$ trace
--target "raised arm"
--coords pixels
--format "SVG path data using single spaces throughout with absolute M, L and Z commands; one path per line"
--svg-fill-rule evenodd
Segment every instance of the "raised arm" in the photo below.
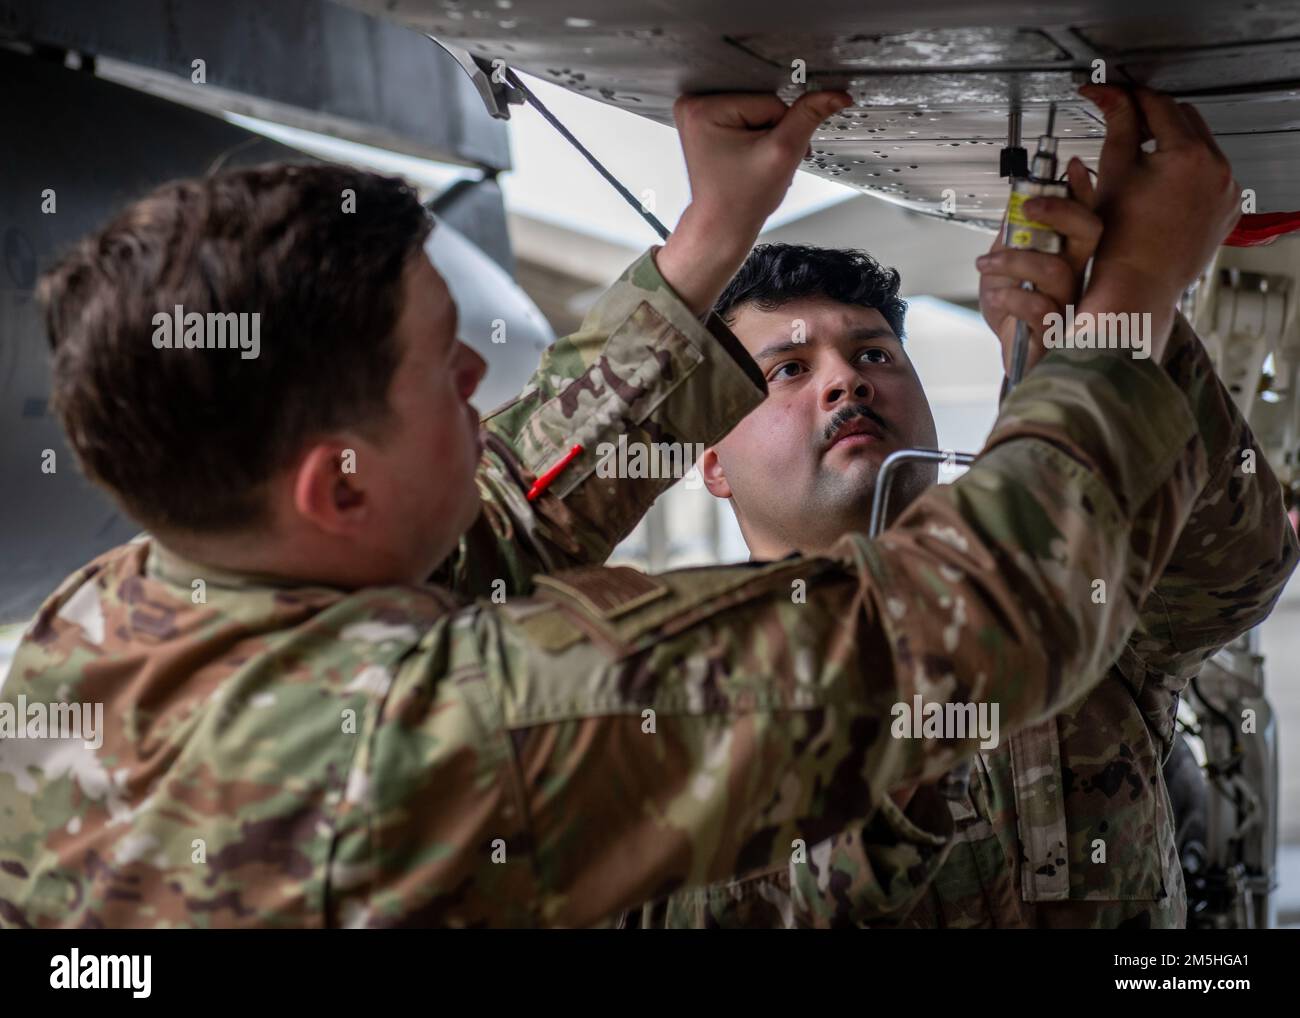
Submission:
M 483 512 L 435 579 L 469 596 L 490 594 L 493 580 L 503 579 L 510 594 L 529 592 L 534 574 L 602 563 L 663 491 L 676 482 L 674 477 L 621 478 L 598 475 L 600 451 L 637 445 L 675 446 L 678 453 L 718 439 L 767 395 L 764 379 L 743 347 L 715 316 L 702 324 L 665 281 L 649 251 L 629 267 L 589 313 L 580 331 L 555 343 L 544 354 L 537 372 L 521 395 L 483 420 L 488 443 L 477 477 Z M 561 461 L 575 443 L 583 449 L 536 501 L 526 497 L 535 479 Z
M 1164 360 L 1166 370 L 1187 396 L 1207 458 L 1208 476 L 1166 568 L 1142 608 L 1139 623 L 1119 666 L 1132 679 L 1139 671 L 1179 690 L 1210 655 L 1266 618 L 1297 563 L 1300 548 L 1286 512 L 1281 486 L 1250 428 L 1214 370 L 1207 351 L 1188 322 L 1179 315 Z
M 522 395 L 484 420 L 489 443 L 478 478 L 484 512 L 434 579 L 469 596 L 488 595 L 497 579 L 511 595 L 530 591 L 534 574 L 602 562 L 676 477 L 601 477 L 597 461 L 621 442 L 667 451 L 673 464 L 693 462 L 693 450 L 716 442 L 767 394 L 764 379 L 741 344 L 709 309 L 746 256 L 768 216 L 779 206 L 816 127 L 851 100 L 844 92 L 809 93 L 788 107 L 774 95 L 748 94 L 683 97 L 674 108 L 692 189 L 692 200 L 667 243 L 635 262 L 588 315 L 579 332 L 553 345 Z M 581 448 L 539 498 L 529 503 L 527 493 L 535 480 L 565 460 L 575 445 Z
M 1002 733 L 1030 723 L 1084 694 L 1123 644 L 1204 480 L 1204 460 L 1186 402 L 1160 365 L 1099 353 L 1059 350 L 1045 359 L 1007 402 L 984 454 L 963 479 L 925 493 L 878 542 L 850 534 L 831 557 L 646 576 L 596 568 L 540 581 L 540 598 L 472 609 L 431 633 L 420 653 L 403 666 L 383 705 L 369 753 L 371 808 L 344 815 L 336 858 L 363 878 L 340 894 L 359 896 L 373 925 L 426 922 L 584 925 L 673 891 L 787 862 L 796 838 L 809 846 L 873 816 L 887 790 L 901 783 L 935 778 L 978 747 L 978 738 L 901 739 L 891 736 L 892 707 L 914 700 L 997 704 Z M 1093 600 L 1096 579 L 1112 591 L 1104 605 Z M 1149 420 L 1126 412 L 1134 404 L 1149 408 Z

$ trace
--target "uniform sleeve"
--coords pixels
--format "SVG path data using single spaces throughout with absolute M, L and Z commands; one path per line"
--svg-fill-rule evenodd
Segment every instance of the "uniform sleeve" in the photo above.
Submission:
M 1175 384 L 1186 393 L 1206 455 L 1208 476 L 1165 569 L 1142 608 L 1137 628 L 1119 664 L 1128 677 L 1158 678 L 1162 684 L 1179 690 L 1208 657 L 1267 617 L 1295 567 L 1300 549 L 1286 513 L 1282 489 L 1253 433 L 1215 371 L 1207 351 L 1188 322 L 1179 315 L 1166 352 L 1165 367 Z
M 984 703 L 1003 737 L 1084 695 L 1122 647 L 1205 479 L 1204 456 L 1185 399 L 1160 366 L 1111 354 L 1053 350 L 1007 401 L 979 462 L 958 482 L 925 492 L 876 542 L 850 533 L 828 557 L 762 565 L 686 570 L 623 582 L 617 569 L 546 581 L 541 598 L 467 610 L 402 669 L 376 730 L 371 783 L 381 797 L 343 859 L 367 842 L 363 922 L 524 923 L 583 926 L 683 889 L 773 869 L 789 861 L 796 841 L 811 846 L 874 817 L 889 788 L 937 778 L 980 746 L 979 725 L 927 739 L 899 726 L 899 706 Z
M 749 354 L 715 314 L 703 323 L 684 306 L 659 273 L 651 251 L 632 264 L 589 313 L 578 332 L 551 345 L 522 395 L 485 418 L 488 444 L 477 478 L 484 511 L 434 580 L 467 596 L 489 595 L 493 580 L 504 579 L 508 593 L 528 592 L 533 574 L 602 563 L 676 477 L 617 478 L 596 469 L 604 453 L 617 453 L 618 444 L 653 443 L 667 454 L 658 461 L 688 467 L 700 450 L 721 438 L 766 396 L 765 380 Z M 559 462 L 575 443 L 584 447 L 536 502 L 525 497 L 534 480 Z

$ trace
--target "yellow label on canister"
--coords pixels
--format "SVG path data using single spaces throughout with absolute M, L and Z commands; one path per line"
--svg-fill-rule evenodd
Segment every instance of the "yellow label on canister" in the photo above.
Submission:
M 1041 195 L 1021 190 L 1013 190 L 1009 197 L 1005 235 L 1006 246 L 1016 249 L 1041 251 L 1047 253 L 1059 253 L 1062 246 L 1062 239 L 1051 226 L 1028 218 L 1023 207 L 1025 202 Z
M 1015 227 L 1030 230 L 1041 230 L 1052 231 L 1051 227 L 1046 224 L 1029 219 L 1022 210 L 1025 202 L 1037 196 L 1021 192 L 1013 191 L 1010 195 L 1008 207 L 1008 222 Z M 1012 236 L 1016 235 L 1013 231 Z

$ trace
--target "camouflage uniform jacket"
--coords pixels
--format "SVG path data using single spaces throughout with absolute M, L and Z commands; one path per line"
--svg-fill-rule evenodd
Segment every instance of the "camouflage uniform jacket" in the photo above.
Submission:
M 0 853 L 0 923 L 36 926 L 214 925 L 587 925 L 676 891 L 762 871 L 841 830 L 869 828 L 890 788 L 938 778 L 974 752 L 976 740 L 901 740 L 890 737 L 890 706 L 913 698 L 999 703 L 1005 732 L 1042 720 L 1083 695 L 1127 640 L 1205 481 L 1205 454 L 1184 397 L 1158 365 L 1084 351 L 1054 351 L 1006 403 L 981 461 L 954 485 L 926 492 L 880 541 L 849 535 L 826 557 L 645 575 L 593 566 L 535 580 L 535 595 L 473 601 L 434 584 L 346 590 L 286 584 L 184 562 L 147 538 L 108 552 L 66 580 L 28 626 L 0 695 Z M 566 521 L 610 509 L 608 497 L 583 505 L 596 483 L 591 443 L 631 432 L 663 437 L 697 428 L 704 414 L 721 435 L 764 396 L 749 367 L 679 304 L 645 257 L 609 295 L 606 350 L 578 376 L 547 358 L 524 399 L 496 417 L 480 483 L 494 491 L 494 526 L 509 525 L 545 569 L 562 564 Z M 40 710 L 62 704 L 105 706 L 100 738 L 41 737 Z M 523 486 L 573 440 L 588 449 L 536 504 L 523 500 Z M 451 563 L 452 575 L 505 578 L 525 590 L 528 576 L 475 559 Z M 1091 577 L 1109 584 L 1108 604 L 1091 604 Z M 599 555 L 572 529 L 574 559 Z M 1152 416 L 1139 422 L 1122 410 L 1137 404 Z
M 1211 470 L 1163 575 L 1143 605 L 1138 626 L 1104 680 L 1082 701 L 978 758 L 970 800 L 956 807 L 958 842 L 906 926 L 984 926 L 1181 928 L 1186 925 L 1186 893 L 1175 841 L 1175 821 L 1161 766 L 1173 748 L 1178 696 L 1208 657 L 1267 617 L 1298 561 L 1297 539 L 1286 512 L 1281 486 L 1190 324 L 1179 315 L 1164 357 L 1165 369 L 1186 394 Z
M 902 924 L 909 926 L 1185 926 L 1185 892 L 1174 840 L 1174 823 L 1161 767 L 1172 746 L 1178 693 L 1207 657 L 1267 616 L 1297 561 L 1297 541 L 1285 513 L 1280 486 L 1190 325 L 1179 315 L 1163 364 L 1188 399 L 1211 470 L 1169 563 L 1142 607 L 1137 627 L 1097 688 L 1064 711 L 978 755 L 970 783 L 954 783 L 955 844 L 934 877 L 931 867 L 895 877 L 894 894 L 884 903 L 873 887 L 851 890 L 853 875 L 870 866 L 871 848 L 847 831 L 810 852 L 806 863 L 789 863 L 776 872 L 717 887 L 685 891 L 641 911 L 638 924 L 676 926 L 775 926 L 890 925 L 899 918 L 883 905 L 919 903 Z
M 646 368 L 646 351 L 631 351 L 642 362 L 610 365 L 624 347 L 607 341 L 629 319 L 662 347 L 681 350 L 662 317 L 673 305 L 639 303 L 644 291 L 668 290 L 651 258 L 645 258 L 625 274 L 626 287 L 616 286 L 595 305 L 578 332 L 552 345 L 532 383 L 516 398 L 485 419 L 491 450 L 480 471 L 480 492 L 484 511 L 451 558 L 433 578 L 464 596 L 489 598 L 531 593 L 536 575 L 603 563 L 674 480 L 659 478 L 601 479 L 588 468 L 580 484 L 577 470 L 596 461 L 585 456 L 569 469 L 539 502 L 529 504 L 524 496 L 528 479 L 558 460 L 581 437 L 588 455 L 597 447 L 590 434 L 575 433 L 573 408 L 579 400 L 596 400 L 603 380 L 615 373 L 633 379 Z M 955 823 L 936 785 L 925 785 L 915 793 L 904 815 L 889 797 L 882 801 L 867 830 L 843 835 L 860 846 L 861 858 L 848 877 L 857 912 L 866 920 L 892 915 L 915 902 L 950 848 Z M 695 391 L 704 393 L 696 405 L 679 408 L 673 420 L 661 412 L 639 420 L 629 408 L 621 411 L 620 429 L 630 443 L 671 442 L 713 444 L 740 418 L 728 409 L 750 393 L 735 388 L 731 372 L 708 393 L 699 378 Z M 759 368 L 719 317 L 711 313 L 705 323 L 713 338 L 767 390 Z M 592 378 L 566 391 L 567 405 L 556 404 L 553 397 L 576 379 Z M 680 352 L 675 359 L 689 366 L 697 358 Z M 683 318 L 673 317 L 680 329 L 692 328 Z M 705 360 L 706 368 L 719 362 L 716 357 Z M 626 926 L 626 915 L 612 923 Z M 646 403 L 656 392 L 647 389 Z

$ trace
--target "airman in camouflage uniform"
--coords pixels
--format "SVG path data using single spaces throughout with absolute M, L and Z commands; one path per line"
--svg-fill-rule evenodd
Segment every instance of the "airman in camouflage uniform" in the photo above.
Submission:
M 1143 603 L 1136 628 L 1098 686 L 1062 712 L 1006 739 L 994 751 L 978 753 L 971 781 L 961 770 L 950 784 L 955 831 L 953 850 L 937 864 L 913 870 L 914 882 L 896 872 L 896 892 L 884 908 L 877 887 L 856 885 L 858 875 L 878 868 L 866 841 L 851 831 L 833 837 L 801 860 L 747 880 L 682 892 L 629 918 L 639 926 L 817 926 L 840 925 L 1103 927 L 1182 927 L 1186 921 L 1186 896 L 1174 839 L 1174 819 L 1161 768 L 1172 749 L 1178 695 L 1210 655 L 1266 618 L 1297 562 L 1297 540 L 1286 514 L 1281 487 L 1191 326 L 1179 315 L 1161 361 L 1169 377 L 1185 393 L 1209 467 L 1208 478 L 1159 581 Z M 1090 239 L 1080 265 L 1096 246 Z
M 1178 695 L 1209 655 L 1266 618 L 1297 563 L 1297 540 L 1285 513 L 1281 487 L 1190 325 L 1179 316 L 1163 367 L 1187 397 L 1211 470 L 1161 577 L 1142 605 L 1138 624 L 1100 684 L 1080 701 L 976 756 L 972 779 L 954 784 L 952 844 L 919 830 L 912 843 L 937 846 L 928 866 L 883 868 L 876 858 L 886 852 L 895 861 L 908 844 L 844 832 L 772 873 L 674 895 L 631 918 L 637 925 L 674 927 L 892 925 L 919 927 L 1184 927 L 1186 898 L 1162 764 L 1171 752 Z M 872 873 L 885 873 L 894 880 L 892 898 L 881 894 Z
M 192 563 L 149 536 L 107 553 L 70 577 L 43 605 L 24 636 L 0 695 L 12 723 L 20 703 L 104 703 L 108 724 L 98 745 L 78 738 L 4 738 L 0 753 L 0 921 L 13 926 L 237 925 L 332 926 L 591 924 L 674 891 L 773 869 L 799 845 L 885 822 L 890 789 L 938 779 L 975 750 L 976 739 L 898 741 L 889 736 L 890 706 L 903 700 L 999 702 L 1005 731 L 1041 721 L 1083 695 L 1124 645 L 1207 480 L 1205 453 L 1184 396 L 1159 365 L 1084 351 L 1055 351 L 1007 402 L 978 465 L 955 485 L 925 493 L 881 541 L 850 534 L 828 556 L 646 576 L 588 565 L 547 577 L 536 573 L 602 554 L 625 527 L 606 525 L 617 501 L 654 498 L 656 481 L 613 494 L 596 474 L 592 443 L 630 433 L 694 442 L 722 434 L 763 398 L 764 388 L 731 340 L 696 320 L 647 255 L 631 268 L 576 336 L 548 354 L 524 397 L 485 422 L 490 437 L 477 477 L 488 505 L 444 573 L 452 585 L 327 586 Z M 579 435 L 588 449 L 537 502 L 522 492 Z M 507 602 L 469 598 L 502 563 Z M 1098 612 L 1081 577 L 1102 578 L 1114 593 Z M 124 259 L 133 253 L 107 243 L 94 249 Z M 1152 415 L 1140 422 L 1122 411 L 1137 404 Z M 622 510 L 629 529 L 645 505 Z
M 1181 928 L 1186 925 L 1186 891 L 1174 838 L 1175 820 L 1161 766 L 1173 750 L 1178 696 L 1212 653 L 1265 619 L 1297 565 L 1297 540 L 1286 513 L 1281 487 L 1190 325 L 1180 316 L 1164 367 L 1188 397 L 1211 471 L 1165 571 L 1142 607 L 1137 628 L 1100 686 L 1052 720 L 1011 737 L 1005 746 L 977 758 L 978 785 L 972 792 L 970 816 L 962 818 L 953 854 L 906 925 Z
M 1008 729 L 1038 719 L 1077 697 L 1122 644 L 1204 481 L 1205 461 L 1182 395 L 1156 365 L 1078 352 L 1055 354 L 1007 404 L 981 463 L 956 485 L 928 493 L 881 542 L 848 536 L 833 557 L 642 576 L 630 570 L 588 568 L 537 579 L 537 596 L 469 603 L 444 587 L 341 590 L 272 584 L 186 562 L 147 538 L 111 551 L 71 577 L 41 608 L 15 654 L 3 702 L 103 702 L 110 722 L 98 749 L 73 738 L 0 742 L 0 917 L 10 925 L 208 925 L 589 924 L 668 891 L 766 868 L 875 813 L 891 786 L 938 777 L 973 749 L 973 740 L 903 743 L 888 737 L 889 706 L 920 691 L 927 699 L 1000 701 Z M 485 421 L 492 440 L 479 475 L 489 525 L 547 566 L 584 555 L 584 512 L 601 513 L 593 461 L 579 463 L 532 508 L 521 493 L 569 435 L 607 437 L 630 430 L 677 440 L 723 432 L 763 397 L 763 389 L 714 334 L 680 306 L 646 255 L 614 287 L 579 334 L 548 353 L 526 397 Z M 1080 576 L 1106 577 L 1119 594 L 1109 612 L 1091 611 Z M 448 572 L 465 577 L 476 546 L 471 534 Z M 1055 410 L 1062 386 L 1077 395 L 1068 419 Z M 1152 408 L 1149 424 L 1117 412 L 1125 404 Z M 194 578 L 206 580 L 207 604 L 191 601 Z M 791 600 L 794 580 L 807 583 L 806 604 Z M 523 588 L 530 565 L 521 557 L 512 577 Z M 991 534 L 984 520 L 1023 520 Z M 647 503 L 666 480 L 635 489 Z M 732 408 L 720 424 L 709 405 Z

